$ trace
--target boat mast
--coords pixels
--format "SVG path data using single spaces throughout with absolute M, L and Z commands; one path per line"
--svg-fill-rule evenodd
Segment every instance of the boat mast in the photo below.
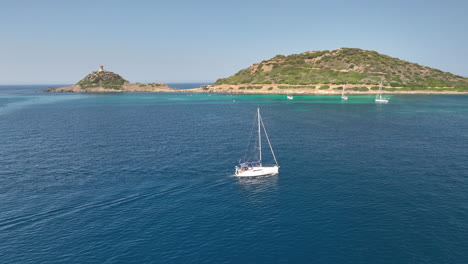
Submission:
M 265 127 L 262 119 L 261 122 L 261 123 L 268 143 L 272 154 L 275 162 L 278 167 L 278 163 L 275 155 L 270 141 Z
M 258 131 L 259 147 L 259 152 L 260 164 L 260 168 L 262 165 L 262 157 L 261 140 L 261 130 L 260 123 L 261 118 L 260 114 L 259 107 L 257 108 L 258 122 Z
M 378 99 L 381 99 L 381 95 L 382 85 L 382 79 L 379 86 Z

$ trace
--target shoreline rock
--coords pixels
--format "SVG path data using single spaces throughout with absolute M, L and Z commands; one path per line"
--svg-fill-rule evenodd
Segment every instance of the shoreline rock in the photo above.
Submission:
M 110 93 L 133 92 L 177 92 L 179 89 L 172 88 L 166 84 L 150 85 L 148 84 L 136 84 L 124 83 L 121 88 L 117 89 L 107 88 L 99 86 L 100 87 L 95 87 L 83 88 L 78 85 L 74 85 L 55 88 L 50 87 L 46 89 L 42 90 L 43 92 L 56 93 Z
M 65 92 L 80 93 L 103 93 L 134 92 L 172 92 L 176 90 L 163 83 L 150 83 L 146 84 L 138 83 L 133 84 L 124 79 L 123 77 L 118 74 L 104 70 L 104 66 L 100 65 L 97 71 L 90 73 L 76 84 L 74 85 L 55 88 L 50 87 L 42 91 L 45 92 L 56 92 L 61 93 Z

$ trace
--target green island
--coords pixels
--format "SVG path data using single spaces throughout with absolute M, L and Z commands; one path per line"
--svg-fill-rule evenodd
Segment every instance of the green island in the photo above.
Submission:
M 119 75 L 115 73 L 107 71 L 97 71 L 88 75 L 77 83 L 80 87 L 82 89 L 94 88 L 101 87 L 110 89 L 114 89 L 118 90 L 123 88 L 121 87 L 128 81 Z
M 200 88 L 207 92 L 256 93 L 329 93 L 334 94 L 339 92 L 343 89 L 357 93 L 372 93 L 378 91 L 381 80 L 386 93 L 418 93 L 444 92 L 463 93 L 468 92 L 468 78 L 463 77 L 439 70 L 385 55 L 372 51 L 353 48 L 341 48 L 336 50 L 312 51 L 287 56 L 283 55 L 277 55 L 271 59 L 262 61 L 238 72 L 230 77 L 218 79 L 214 84 Z
M 171 92 L 178 91 L 178 89 L 174 89 L 163 83 L 153 83 L 143 84 L 138 82 L 133 84 L 124 79 L 123 77 L 116 73 L 104 70 L 103 66 L 99 66 L 99 70 L 89 74 L 74 85 L 62 87 L 45 89 L 44 92 L 69 92 L 80 93 L 93 92 L 97 93 L 116 92 Z

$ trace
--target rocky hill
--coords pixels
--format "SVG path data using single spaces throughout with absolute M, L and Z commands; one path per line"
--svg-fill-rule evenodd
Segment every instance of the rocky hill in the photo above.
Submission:
M 218 79 L 211 87 L 226 87 L 231 85 L 232 90 L 241 87 L 256 89 L 275 89 L 281 86 L 290 88 L 299 87 L 311 88 L 326 87 L 333 88 L 348 83 L 348 89 L 361 90 L 375 88 L 382 81 L 387 90 L 405 90 L 450 89 L 460 91 L 468 91 L 468 78 L 456 75 L 381 54 L 375 51 L 352 48 L 342 48 L 337 50 L 311 51 L 287 56 L 278 55 L 271 59 L 260 62 L 242 70 L 230 77 Z
M 103 71 L 97 71 L 92 73 L 88 75 L 77 83 L 82 89 L 84 89 L 96 87 L 100 87 L 112 89 L 121 89 L 124 83 L 129 82 L 118 74 L 108 71 L 101 70 Z
M 123 77 L 118 74 L 109 71 L 105 71 L 101 65 L 98 71 L 93 72 L 85 77 L 76 84 L 75 85 L 56 88 L 48 88 L 43 91 L 46 92 L 114 92 L 172 92 L 177 90 L 169 87 L 167 84 L 161 83 L 153 83 L 145 84 L 137 83 L 133 84 L 124 79 Z

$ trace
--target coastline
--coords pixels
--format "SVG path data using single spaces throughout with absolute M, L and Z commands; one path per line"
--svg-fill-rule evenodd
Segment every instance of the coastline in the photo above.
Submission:
M 111 93 L 134 92 L 178 92 L 179 89 L 172 88 L 165 84 L 157 85 L 147 85 L 135 83 L 135 84 L 126 83 L 122 85 L 121 89 L 116 89 L 101 87 L 82 88 L 78 85 L 74 85 L 55 88 L 48 88 L 43 90 L 43 92 L 58 93 Z
M 208 85 L 203 87 L 185 90 L 186 92 L 201 93 L 239 94 L 279 94 L 288 95 L 286 94 L 295 95 L 342 95 L 342 90 L 337 88 L 343 85 L 332 85 L 327 89 L 320 89 L 321 85 L 314 85 L 316 88 L 302 88 L 305 86 L 289 86 L 288 88 L 284 88 L 285 85 L 257 84 L 259 85 L 246 84 L 242 85 Z M 435 89 L 427 90 L 398 90 L 398 89 L 390 91 L 385 89 L 385 86 L 381 93 L 390 95 L 395 94 L 468 94 L 468 90 L 464 91 L 457 90 L 453 88 L 439 88 L 440 90 Z M 365 87 L 369 90 L 365 91 L 346 90 L 345 95 L 375 95 L 380 92 L 377 90 L 371 90 L 371 85 L 362 85 L 359 87 Z
M 137 92 L 152 92 L 156 93 L 160 92 L 179 93 L 204 93 L 227 94 L 264 94 L 303 95 L 342 95 L 342 89 L 337 90 L 338 85 L 331 85 L 329 89 L 320 89 L 318 84 L 315 88 L 299 88 L 292 86 L 288 88 L 279 88 L 280 85 L 224 85 L 207 85 L 197 88 L 185 89 L 173 88 L 166 85 L 155 86 L 136 84 L 124 84 L 121 89 L 115 89 L 100 87 L 87 88 L 83 89 L 78 85 L 74 85 L 55 88 L 47 88 L 42 92 L 57 93 L 114 93 Z M 430 90 L 396 90 L 392 91 L 384 90 L 380 93 L 389 95 L 398 94 L 450 94 L 455 95 L 468 94 L 468 90 L 466 91 L 448 90 L 448 88 L 442 88 L 439 91 L 434 89 Z M 351 90 L 347 90 L 344 94 L 351 95 L 375 95 L 380 92 L 377 90 L 359 91 Z M 261 86 L 263 88 L 257 88 Z

